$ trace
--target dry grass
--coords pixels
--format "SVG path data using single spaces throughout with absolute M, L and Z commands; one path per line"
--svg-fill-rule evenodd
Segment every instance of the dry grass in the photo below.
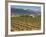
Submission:
M 35 16 L 34 18 L 31 16 L 21 16 L 19 17 L 11 17 L 11 31 L 28 31 L 35 30 L 39 30 L 41 27 L 41 16 Z

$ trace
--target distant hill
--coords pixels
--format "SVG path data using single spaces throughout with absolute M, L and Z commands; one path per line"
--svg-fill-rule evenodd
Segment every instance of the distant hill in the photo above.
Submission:
M 25 14 L 30 15 L 31 14 L 36 15 L 40 15 L 41 13 L 42 12 L 35 11 L 28 9 L 24 10 L 24 9 L 15 8 L 11 8 L 11 14 L 14 15 L 24 15 Z

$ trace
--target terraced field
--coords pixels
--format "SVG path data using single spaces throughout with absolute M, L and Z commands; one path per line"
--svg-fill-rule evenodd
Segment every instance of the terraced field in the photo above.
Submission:
M 41 29 L 41 16 L 39 16 L 41 15 L 37 16 L 34 17 L 25 15 L 23 16 L 16 17 L 16 16 L 11 17 L 11 31 L 26 31 L 37 30 Z

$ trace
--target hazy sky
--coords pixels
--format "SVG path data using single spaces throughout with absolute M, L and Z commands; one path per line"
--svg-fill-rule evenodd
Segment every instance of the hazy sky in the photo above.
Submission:
M 41 7 L 39 6 L 28 6 L 16 5 L 11 5 L 11 8 L 19 8 L 26 9 L 30 9 L 36 11 L 41 11 Z

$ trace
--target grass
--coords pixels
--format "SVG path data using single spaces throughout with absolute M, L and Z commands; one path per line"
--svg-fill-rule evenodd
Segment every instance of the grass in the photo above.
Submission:
M 39 30 L 41 27 L 41 16 L 39 15 L 40 16 L 31 17 L 33 16 L 23 15 L 18 17 L 13 16 L 15 17 L 11 17 L 11 31 L 28 31 L 35 30 Z

